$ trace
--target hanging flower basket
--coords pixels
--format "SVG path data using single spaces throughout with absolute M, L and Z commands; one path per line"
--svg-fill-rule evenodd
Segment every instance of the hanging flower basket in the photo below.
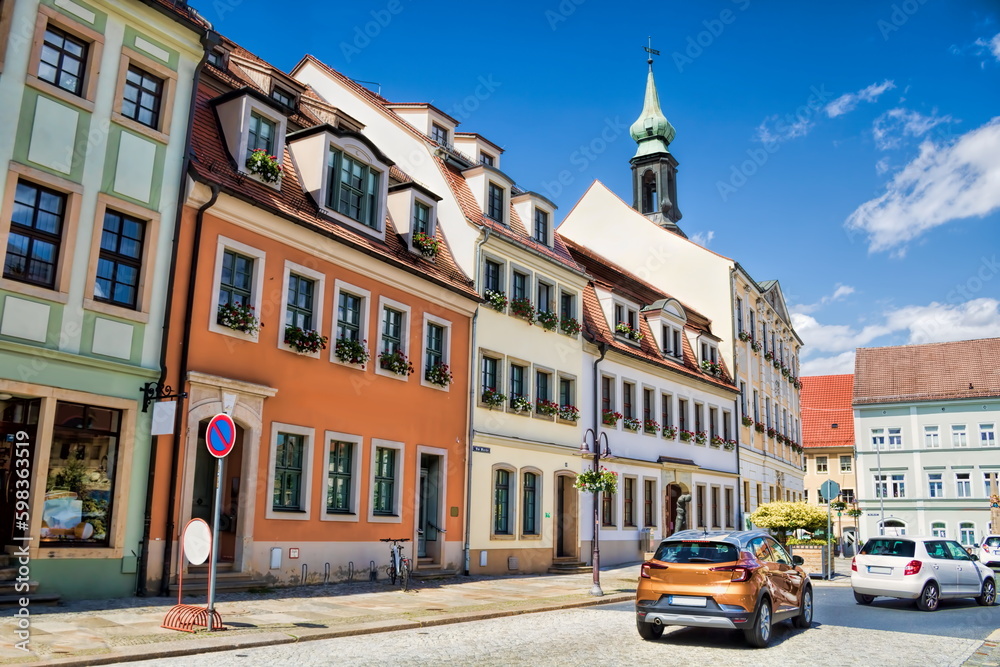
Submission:
M 254 149 L 248 157 L 245 164 L 248 171 L 261 177 L 261 179 L 268 183 L 273 183 L 278 181 L 282 175 L 282 167 L 276 156 L 270 155 L 263 149 Z
M 775 370 L 779 370 L 781 366 L 780 362 L 777 358 L 772 361 L 772 365 Z
M 602 422 L 604 425 L 613 426 L 617 425 L 618 421 L 622 419 L 623 415 L 619 412 L 608 410 L 602 410 Z
M 830 508 L 835 511 L 842 511 L 846 510 L 847 506 L 846 502 L 840 501 L 834 501 L 830 503 Z
M 777 437 L 777 432 L 775 428 L 771 427 L 767 429 L 767 433 L 768 437 L 773 438 Z
M 484 296 L 485 300 L 490 304 L 493 309 L 499 312 L 505 312 L 508 304 L 508 300 L 504 292 L 500 291 L 486 290 Z
M 703 431 L 699 431 L 694 434 L 694 437 L 696 444 L 702 445 L 706 444 L 707 440 L 708 440 L 708 436 L 707 432 Z
M 756 432 L 763 433 L 765 432 L 765 424 L 761 422 L 756 422 L 754 426 Z
M 854 518 L 860 517 L 863 513 L 862 509 L 853 508 L 846 511 L 847 516 Z
M 536 318 L 545 331 L 553 331 L 559 323 L 559 317 L 554 311 L 538 311 Z
M 262 325 L 256 316 L 254 306 L 237 303 L 228 303 L 226 304 L 220 304 L 218 308 L 217 320 L 218 324 L 225 326 L 235 331 L 250 334 L 255 334 Z
M 314 330 L 306 330 L 296 326 L 285 326 L 284 343 L 288 345 L 297 352 L 302 353 L 314 353 L 326 348 L 329 339 L 318 332 Z
M 585 492 L 614 494 L 617 490 L 617 473 L 608 470 L 602 467 L 599 471 L 591 470 L 584 471 L 578 475 L 574 484 L 575 488 Z
M 515 413 L 530 412 L 532 406 L 531 401 L 527 396 L 516 395 L 511 398 L 511 408 Z
M 360 341 L 350 338 L 339 338 L 335 344 L 335 355 L 338 360 L 344 363 L 361 365 L 366 364 L 370 357 L 370 353 L 367 347 L 367 341 Z
M 642 426 L 642 421 L 636 418 L 628 417 L 624 418 L 623 425 L 626 429 L 634 432 L 639 430 Z
M 526 297 L 514 298 L 510 303 L 510 308 L 511 314 L 526 320 L 529 324 L 534 322 L 535 316 L 535 310 L 530 300 Z
M 769 362 L 773 361 L 774 357 L 773 353 L 771 351 L 767 351 L 764 355 L 764 359 Z
M 751 344 L 751 348 L 755 353 L 759 353 L 761 351 L 762 347 L 760 343 L 754 340 Z
M 544 399 L 537 399 L 536 404 L 536 412 L 541 415 L 550 416 L 559 412 L 559 405 L 555 402 Z
M 575 336 L 581 331 L 581 325 L 574 317 L 563 317 L 560 321 L 560 328 L 563 333 Z
M 628 323 L 620 322 L 616 325 L 615 330 L 616 334 L 637 342 L 641 341 L 643 338 L 643 334 L 638 329 L 631 327 Z
M 483 403 L 487 405 L 491 409 L 492 409 L 502 406 L 506 399 L 505 395 L 492 388 L 488 388 L 483 391 L 481 399 Z
M 754 424 L 754 420 L 748 416 L 744 415 L 742 418 L 742 422 L 743 426 L 747 426 L 747 427 L 755 425 Z
M 676 426 L 668 425 L 663 427 L 662 432 L 663 436 L 669 440 L 673 440 L 677 435 L 678 430 Z
M 425 379 L 432 384 L 444 387 L 448 386 L 454 378 L 448 365 L 443 363 L 436 363 L 425 371 Z
M 414 373 L 414 367 L 405 354 L 398 351 L 393 352 L 385 351 L 379 355 L 380 367 L 398 375 L 405 376 Z
M 418 232 L 412 235 L 412 243 L 415 248 L 420 251 L 423 256 L 432 259 L 437 255 L 440 249 L 440 241 L 434 237 L 422 232 Z
M 579 409 L 572 405 L 563 405 L 559 407 L 558 415 L 560 419 L 574 422 L 579 419 Z
M 751 337 L 750 333 L 745 331 L 741 331 L 738 335 L 740 340 L 744 342 L 750 341 Z

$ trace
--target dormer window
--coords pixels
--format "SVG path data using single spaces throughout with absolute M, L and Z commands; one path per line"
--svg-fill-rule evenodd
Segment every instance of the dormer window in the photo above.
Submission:
M 667 325 L 663 325 L 662 329 L 663 341 L 663 355 L 678 359 L 683 359 L 682 332 L 679 328 Z
M 430 207 L 419 201 L 414 202 L 412 229 L 413 234 L 419 233 L 430 234 Z
M 436 123 L 432 123 L 431 130 L 431 139 L 440 145 L 446 146 L 450 144 L 449 139 L 449 132 L 446 128 Z
M 549 212 L 536 208 L 534 212 L 534 240 L 545 245 L 549 245 Z
M 329 170 L 326 206 L 372 229 L 380 229 L 379 219 L 380 173 L 366 164 L 345 154 L 336 148 L 332 148 L 329 155 L 328 169 Z
M 273 100 L 286 107 L 290 108 L 294 108 L 295 104 L 295 95 L 288 91 L 279 87 L 275 86 L 272 91 L 271 96 Z
M 225 69 L 225 56 L 223 52 L 219 50 L 211 50 L 207 57 L 207 63 L 219 69 Z
M 495 157 L 492 155 L 481 151 L 480 156 L 480 163 L 486 166 L 495 167 Z
M 276 130 L 277 124 L 270 120 L 255 112 L 251 112 L 250 118 L 248 140 L 246 154 L 247 159 L 252 154 L 254 150 L 263 149 L 269 155 L 273 155 L 274 151 Z
M 494 183 L 490 182 L 488 186 L 488 193 L 486 215 L 493 220 L 502 223 L 504 222 L 505 195 L 504 189 Z
M 701 342 L 701 362 L 708 362 L 714 364 L 718 363 L 718 355 L 716 346 L 707 342 Z
M 634 309 L 621 304 L 615 304 L 614 308 L 615 312 L 615 325 L 624 323 L 634 330 L 637 330 L 637 311 Z

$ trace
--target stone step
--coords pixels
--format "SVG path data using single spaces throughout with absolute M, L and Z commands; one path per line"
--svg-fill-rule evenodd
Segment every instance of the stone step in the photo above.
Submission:
M 574 574 L 591 572 L 593 567 L 580 561 L 566 562 L 555 561 L 547 571 L 551 574 Z
M 459 573 L 455 570 L 451 570 L 436 568 L 419 568 L 412 571 L 411 574 L 412 578 L 418 580 L 433 580 L 450 578 L 455 576 Z
M 49 606 L 56 605 L 60 602 L 61 596 L 57 594 L 36 594 L 30 595 L 30 603 L 31 607 L 42 605 Z M 4 594 L 0 594 L 0 609 L 6 609 L 20 607 L 20 599 L 25 594 L 16 594 L 10 595 Z
M 29 591 L 27 592 L 17 590 L 17 585 L 25 583 L 10 579 L 12 580 L 0 581 L 0 596 L 22 596 L 32 594 L 36 592 L 39 585 L 37 581 L 28 580 Z
M 8 567 L 6 566 L 0 566 L 0 582 L 4 581 L 8 581 L 13 579 L 17 576 L 18 568 L 13 566 Z
M 249 590 L 268 587 L 267 583 L 248 574 L 229 572 L 218 572 L 216 580 L 216 592 L 244 592 Z M 183 589 L 185 594 L 207 594 L 208 588 L 208 574 L 190 573 L 183 577 Z M 175 577 L 170 585 L 169 590 L 171 594 L 176 594 L 178 590 L 178 585 Z

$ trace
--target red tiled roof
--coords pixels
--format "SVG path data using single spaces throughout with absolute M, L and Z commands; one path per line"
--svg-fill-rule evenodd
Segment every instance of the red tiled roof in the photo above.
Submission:
M 1000 397 L 1000 337 L 953 342 L 874 348 L 858 348 L 856 353 L 853 404 L 891 403 L 990 397 Z
M 853 411 L 851 404 L 854 376 L 849 374 L 843 375 L 815 376 L 801 376 L 800 404 L 802 416 L 802 446 L 806 448 L 815 447 L 854 446 Z
M 186 21 L 194 24 L 202 29 L 211 29 L 211 24 L 206 20 L 196 11 L 185 2 L 175 2 L 171 0 L 144 0 L 147 4 L 163 12 L 185 20 Z
M 461 207 L 466 218 L 475 225 L 487 227 L 494 233 L 525 247 L 529 248 L 575 271 L 582 272 L 583 268 L 572 258 L 561 236 L 554 234 L 553 248 L 536 241 L 528 234 L 512 203 L 509 212 L 510 227 L 506 226 L 486 216 L 478 204 L 461 171 L 439 158 L 435 158 L 439 167 Z
M 192 169 L 201 180 L 218 184 L 228 193 L 300 225 L 312 228 L 318 233 L 374 256 L 405 270 L 451 288 L 471 298 L 480 299 L 470 279 L 459 269 L 439 230 L 438 238 L 442 243 L 441 249 L 434 263 L 427 262 L 408 250 L 404 240 L 396 232 L 391 219 L 387 216 L 384 242 L 363 234 L 320 214 L 314 201 L 305 194 L 287 147 L 283 159 L 283 173 L 280 190 L 276 190 L 242 174 L 236 170 L 220 135 L 216 116 L 210 102 L 219 93 L 203 82 L 198 88 L 192 142 Z

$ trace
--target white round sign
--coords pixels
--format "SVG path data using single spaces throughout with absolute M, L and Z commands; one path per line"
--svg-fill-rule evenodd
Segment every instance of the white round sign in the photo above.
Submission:
M 198 517 L 189 521 L 184 530 L 182 543 L 185 555 L 191 564 L 198 565 L 203 564 L 208 558 L 211 552 L 212 540 L 211 529 L 205 521 Z

